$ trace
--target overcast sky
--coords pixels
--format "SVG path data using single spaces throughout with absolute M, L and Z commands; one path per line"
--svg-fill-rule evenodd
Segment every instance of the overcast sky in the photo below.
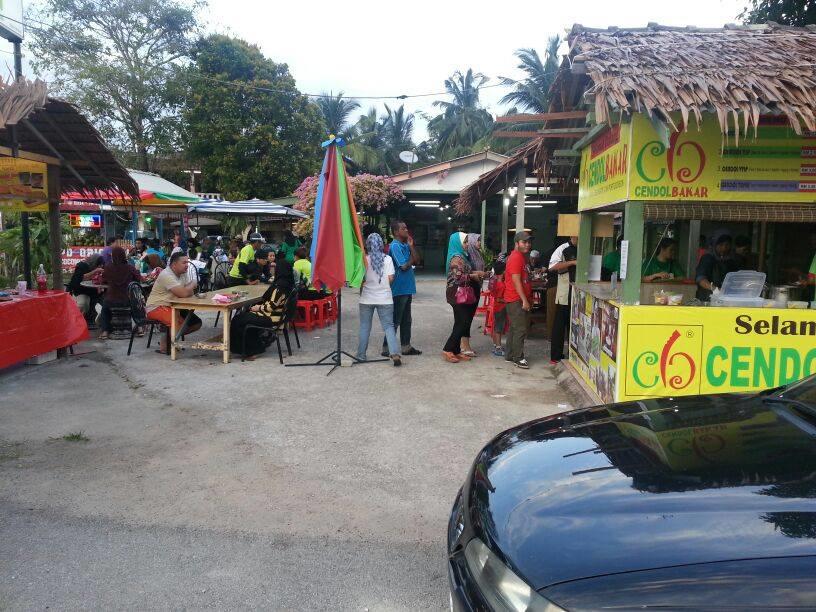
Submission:
M 256 44 L 274 61 L 287 63 L 302 92 L 344 91 L 348 95 L 381 95 L 420 94 L 444 91 L 444 79 L 458 69 L 463 71 L 470 67 L 497 82 L 499 76 L 519 77 L 513 50 L 531 46 L 543 53 L 548 36 L 561 34 L 575 22 L 590 27 L 640 27 L 652 22 L 669 25 L 716 27 L 735 22 L 747 0 L 707 0 L 615 2 L 609 0 L 469 1 L 422 0 L 398 1 L 349 0 L 345 2 L 318 0 L 211 0 L 205 15 L 209 29 L 238 36 Z M 498 102 L 507 89 L 498 87 L 483 91 L 483 103 L 493 113 L 504 111 Z M 405 100 L 407 110 L 437 113 L 431 103 L 436 97 Z M 426 138 L 424 122 L 418 120 L 415 141 Z M 360 100 L 364 109 L 383 102 Z M 385 103 L 398 106 L 401 102 L 393 99 Z

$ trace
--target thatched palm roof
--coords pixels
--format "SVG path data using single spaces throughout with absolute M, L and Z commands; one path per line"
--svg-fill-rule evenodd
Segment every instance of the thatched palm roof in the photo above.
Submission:
M 98 132 L 74 105 L 64 101 L 46 97 L 45 88 L 41 81 L 22 81 L 0 84 L 0 146 L 12 148 L 12 126 L 16 126 L 17 140 L 21 151 L 51 158 L 61 158 L 60 187 L 62 192 L 79 192 L 92 197 L 98 192 L 112 192 L 120 194 L 126 200 L 139 201 L 139 187 L 125 169 L 115 158 Z
M 723 133 L 746 132 L 757 127 L 760 114 L 785 114 L 795 132 L 816 131 L 816 26 L 790 27 L 771 24 L 745 26 L 729 25 L 722 28 L 670 27 L 651 24 L 645 28 L 588 29 L 576 24 L 568 35 L 569 55 L 564 60 L 552 87 L 550 112 L 569 111 L 590 106 L 596 124 L 613 123 L 618 113 L 628 114 L 641 112 L 666 122 L 676 130 L 681 128 L 669 114 L 680 113 L 684 127 L 691 121 L 700 122 L 705 112 L 716 114 Z M 456 203 L 457 213 L 467 214 L 482 200 L 500 190 L 511 181 L 516 168 L 524 163 L 542 179 L 560 172 L 567 181 L 574 179 L 575 167 L 564 166 L 558 172 L 550 163 L 555 152 L 573 147 L 576 142 L 540 137 L 523 146 L 507 161 L 463 190 Z
M 784 27 L 773 24 L 745 26 L 727 26 L 721 29 L 677 28 L 654 25 L 644 29 L 620 29 L 594 30 L 575 25 L 568 38 L 573 72 L 585 71 L 591 82 L 585 94 L 587 101 L 593 101 L 598 124 L 609 121 L 612 111 L 657 113 L 658 117 L 674 125 L 669 113 L 680 112 L 686 125 L 690 116 L 699 122 L 703 112 L 716 112 L 723 132 L 737 124 L 744 133 L 751 126 L 756 127 L 761 113 L 784 113 L 797 133 L 801 133 L 803 124 L 808 131 L 816 131 L 816 29 Z

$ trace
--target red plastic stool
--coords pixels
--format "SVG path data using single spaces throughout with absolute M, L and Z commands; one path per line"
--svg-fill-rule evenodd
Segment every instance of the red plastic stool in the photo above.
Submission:
M 477 308 L 476 313 L 478 314 L 482 313 L 486 313 L 492 304 L 494 300 L 492 294 L 488 291 L 481 291 L 480 295 L 482 299 L 482 305 Z
M 303 328 L 310 331 L 319 325 L 319 321 L 320 309 L 316 307 L 317 301 L 309 300 L 297 300 L 297 315 L 294 322 L 295 327 L 299 328 Z

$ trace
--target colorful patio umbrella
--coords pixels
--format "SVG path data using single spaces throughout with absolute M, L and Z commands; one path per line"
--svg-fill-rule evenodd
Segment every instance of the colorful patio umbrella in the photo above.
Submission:
M 347 281 L 351 287 L 360 287 L 365 277 L 364 244 L 358 221 L 351 188 L 348 182 L 346 170 L 340 150 L 346 144 L 343 139 L 332 136 L 322 144 L 326 152 L 319 180 L 315 208 L 311 252 L 313 284 L 318 287 L 326 287 L 334 291 L 339 290 Z

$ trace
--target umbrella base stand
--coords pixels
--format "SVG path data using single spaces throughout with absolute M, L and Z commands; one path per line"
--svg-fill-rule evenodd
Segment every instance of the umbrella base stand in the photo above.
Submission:
M 361 360 L 342 349 L 341 342 L 342 301 L 342 292 L 338 289 L 337 345 L 336 349 L 315 362 L 311 363 L 288 364 L 284 367 L 301 367 L 324 366 L 332 366 L 327 376 L 331 375 L 341 364 L 343 354 L 353 360 L 351 365 L 384 362 L 390 361 L 390 359 L 385 359 Z

